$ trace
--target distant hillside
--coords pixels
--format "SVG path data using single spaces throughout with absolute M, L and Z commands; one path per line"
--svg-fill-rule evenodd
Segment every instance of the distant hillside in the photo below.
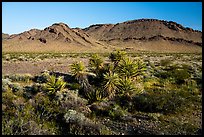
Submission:
M 87 46 L 95 46 L 97 45 L 96 41 L 89 37 L 90 36 L 83 31 L 79 29 L 73 29 L 69 28 L 67 24 L 61 23 L 56 23 L 51 26 L 44 29 L 45 30 L 32 29 L 19 34 L 15 34 L 10 36 L 9 39 L 15 41 L 39 41 L 43 43 L 51 43 L 54 41 L 63 42 L 68 44 L 72 43 L 71 44 Z
M 49 51 L 72 52 L 85 52 L 83 51 L 92 52 L 96 51 L 101 52 L 109 51 L 117 49 L 121 49 L 133 52 L 136 51 L 145 51 L 168 52 L 202 52 L 202 32 L 190 28 L 186 28 L 176 22 L 153 19 L 140 19 L 138 20 L 133 20 L 115 24 L 100 24 L 92 25 L 88 27 L 83 29 L 77 28 L 70 28 L 67 24 L 63 23 L 56 23 L 50 26 L 45 28 L 44 30 L 32 29 L 19 34 L 15 34 L 11 35 L 2 34 L 3 44 L 3 51 L 34 51 L 38 52 Z
M 126 22 L 114 24 L 101 24 L 91 25 L 90 27 L 83 29 L 86 32 L 91 36 L 97 39 L 98 40 L 107 42 L 116 41 L 127 42 L 136 40 L 143 41 L 151 41 L 155 40 L 157 41 L 162 39 L 164 40 L 171 41 L 175 41 L 181 43 L 188 43 L 197 45 L 202 46 L 202 32 L 188 28 L 186 28 L 181 25 L 176 23 L 177 22 L 168 21 L 153 19 L 141 19 L 137 20 L 127 21 Z
M 7 39 L 9 38 L 9 34 L 2 33 L 2 40 Z

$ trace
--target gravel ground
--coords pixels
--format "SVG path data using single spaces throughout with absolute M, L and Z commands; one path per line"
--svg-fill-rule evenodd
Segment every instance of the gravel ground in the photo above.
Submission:
M 98 118 L 99 121 L 106 126 L 112 130 L 117 135 L 157 135 L 162 133 L 157 133 L 158 129 L 157 126 L 158 128 L 159 121 L 150 120 L 148 119 L 136 118 L 129 116 L 128 121 L 126 120 L 122 121 L 120 120 L 116 120 L 114 121 L 108 118 L 103 118 L 105 119 Z
M 69 65 L 74 62 L 76 61 L 80 61 L 84 62 L 87 67 L 88 63 L 88 59 L 82 58 L 68 58 L 66 59 L 62 58 L 59 58 L 55 59 L 47 59 L 36 61 L 3 61 L 2 66 L 2 74 L 15 74 L 19 73 L 20 74 L 29 73 L 32 75 L 36 75 L 40 74 L 43 70 L 50 70 L 62 72 L 67 73 L 69 70 Z

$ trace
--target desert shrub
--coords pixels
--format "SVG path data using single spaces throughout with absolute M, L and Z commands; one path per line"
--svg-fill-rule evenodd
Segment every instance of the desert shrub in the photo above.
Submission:
M 181 111 L 183 111 L 190 106 L 196 102 L 200 103 L 200 98 L 197 98 L 199 97 L 192 94 L 188 91 L 186 91 L 181 88 L 182 89 L 177 90 L 167 91 L 162 89 L 155 91 L 149 91 L 146 93 L 141 94 L 137 96 L 135 96 L 134 101 L 134 108 L 137 110 L 148 112 L 156 112 L 167 113 L 173 113 Z
M 194 75 L 194 80 L 195 80 L 200 89 L 202 89 L 202 72 L 200 73 L 196 73 L 195 77 Z
M 55 119 L 55 121 L 62 112 L 63 114 L 63 111 L 61 111 L 59 105 L 59 101 L 57 100 L 50 99 L 50 97 L 45 94 L 44 95 L 41 91 L 40 93 L 37 93 L 37 94 L 33 99 L 35 103 L 34 102 L 33 106 L 35 110 L 41 118 L 45 119 L 46 120 L 50 120 Z
M 187 78 L 188 79 L 189 79 L 191 75 L 190 74 L 186 69 L 177 69 L 173 72 L 172 73 L 171 77 L 175 78 L 176 83 L 179 84 L 183 84 Z
M 93 102 L 95 103 L 91 104 L 90 108 L 92 111 L 92 113 L 90 114 L 97 116 L 105 117 L 109 117 L 113 119 L 114 120 L 118 120 L 127 115 L 128 112 L 125 110 L 128 110 L 121 107 L 121 106 L 117 104 L 118 103 L 114 101 L 104 100 L 99 102 Z
M 10 115 L 14 115 L 15 110 L 14 103 L 13 101 L 17 99 L 17 96 L 10 90 L 6 91 L 8 92 L 3 92 L 2 95 L 2 104 L 4 104 L 7 109 L 4 111 L 3 110 L 3 115 L 4 113 Z
M 24 90 L 23 94 L 24 98 L 29 99 L 30 99 L 39 92 L 43 91 L 43 87 L 44 88 L 42 84 L 37 83 L 33 83 L 35 84 L 29 85 L 24 87 L 23 92 Z
M 155 76 L 159 78 L 166 79 L 171 77 L 171 72 L 170 71 L 166 71 L 160 70 L 162 71 L 157 71 L 155 74 Z
M 164 81 L 165 80 L 160 81 L 162 80 L 156 77 L 153 78 L 148 78 L 144 79 L 144 83 L 143 84 L 146 91 L 147 89 L 147 91 L 156 89 L 159 85 L 161 88 L 164 84 L 163 85 Z
M 83 122 L 84 122 L 86 118 L 84 114 L 80 113 L 79 113 L 76 111 L 71 109 L 70 108 L 64 116 L 65 119 L 68 123 L 73 122 L 77 122 L 79 124 L 83 124 Z
M 18 83 L 13 83 L 9 85 L 9 86 L 13 92 L 15 92 L 23 90 L 23 87 Z
M 193 73 L 193 67 L 190 65 L 186 64 L 182 64 L 182 69 L 183 69 L 189 72 L 189 73 Z
M 168 68 L 169 69 L 163 70 L 158 70 L 155 74 L 156 77 L 164 79 L 169 79 L 173 78 L 175 81 L 175 83 L 179 85 L 185 83 L 186 80 L 191 78 L 191 75 L 188 69 L 183 68 L 176 65 L 173 65 Z
M 168 120 L 163 120 L 160 125 L 159 128 L 164 129 L 162 128 L 166 129 L 162 131 L 165 132 L 162 134 L 169 135 L 200 135 L 203 133 L 198 133 L 199 131 L 199 129 L 197 125 L 186 121 L 182 121 L 177 119 L 173 117 L 172 118 L 168 118 Z M 167 128 L 164 127 L 169 127 Z M 160 117 L 159 119 L 161 119 Z
M 194 95 L 201 95 L 201 92 L 198 85 L 197 84 L 195 80 L 188 80 L 185 82 L 186 83 L 182 85 L 181 88 L 182 90 L 187 91 L 191 94 Z
M 171 64 L 173 62 L 169 59 L 162 59 L 164 60 L 160 60 L 160 65 L 163 66 L 167 66 Z
M 9 84 L 10 86 L 12 84 L 10 79 L 8 78 L 2 78 L 2 92 L 6 92 L 9 88 Z
M 100 135 L 111 134 L 111 132 L 108 128 L 97 122 L 93 121 L 86 117 L 81 113 L 77 112 L 78 111 L 72 110 L 71 109 L 67 111 L 67 112 L 64 116 L 65 121 L 69 124 L 69 133 L 73 135 Z
M 108 113 L 108 117 L 109 116 L 113 119 L 118 120 L 125 116 L 126 114 L 127 116 L 127 113 L 123 108 L 116 104 L 115 104 L 109 109 Z
M 63 111 L 63 112 L 69 110 L 67 109 L 72 109 L 80 112 L 86 115 L 89 115 L 90 111 L 90 109 L 86 106 L 88 103 L 89 102 L 85 99 L 80 97 L 77 91 L 73 90 L 68 90 L 66 89 L 62 92 L 57 92 L 56 95 L 56 99 L 60 102 L 59 105 L 60 110 Z
M 21 61 L 27 61 L 28 59 L 23 55 L 22 55 L 18 57 L 18 60 Z
M 30 74 L 15 74 L 11 75 L 6 75 L 3 77 L 11 79 L 12 82 L 17 82 L 21 81 L 24 82 L 28 82 L 33 79 L 33 76 Z
M 151 68 L 155 68 L 155 64 L 153 62 L 149 61 L 149 65 Z
M 11 58 L 9 54 L 3 54 L 2 57 L 3 60 L 5 60 L 9 61 Z
M 91 104 L 90 108 L 92 112 L 92 114 L 99 116 L 109 116 L 109 110 L 111 110 L 111 109 L 114 105 L 115 104 L 117 103 L 114 101 L 107 100 L 103 100 L 99 102 L 95 102 Z
M 39 83 L 46 83 L 47 82 L 50 75 L 50 72 L 46 70 L 42 72 L 41 75 L 37 76 L 34 77 L 33 81 Z
M 35 114 L 33 106 L 28 103 L 26 103 L 24 102 L 23 106 L 21 102 L 21 104 L 17 103 L 15 107 L 17 108 L 15 109 L 9 108 L 9 111 L 8 108 L 4 114 L 3 112 L 2 121 L 2 134 L 7 135 L 39 135 L 56 134 L 58 129 L 57 128 L 55 125 L 55 123 L 49 121 L 45 121 L 39 117 Z M 11 115 L 11 113 L 12 112 L 15 114 Z M 12 110 L 14 111 L 11 111 Z

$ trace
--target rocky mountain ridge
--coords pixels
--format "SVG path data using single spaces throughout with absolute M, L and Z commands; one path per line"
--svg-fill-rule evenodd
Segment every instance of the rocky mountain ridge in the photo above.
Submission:
M 21 46 L 26 45 L 51 45 L 59 45 L 55 48 L 60 48 L 60 45 L 65 45 L 65 48 L 69 46 L 69 50 L 76 47 L 80 49 L 82 47 L 87 49 L 91 49 L 96 48 L 100 50 L 111 50 L 117 48 L 115 47 L 125 49 L 131 47 L 131 49 L 140 50 L 161 51 L 166 50 L 167 52 L 172 50 L 174 52 L 177 48 L 179 51 L 191 49 L 193 52 L 195 48 L 197 51 L 202 49 L 202 32 L 200 31 L 185 27 L 175 22 L 155 19 L 140 19 L 127 21 L 121 23 L 113 24 L 95 24 L 83 29 L 79 28 L 70 28 L 67 24 L 63 23 L 55 23 L 48 27 L 42 30 L 36 29 L 32 29 L 28 31 L 23 32 L 19 34 L 8 35 L 2 34 L 3 43 L 7 43 L 7 45 L 16 45 L 16 43 L 20 43 Z
M 133 20 L 115 24 L 100 24 L 92 25 L 87 28 L 83 29 L 86 32 L 91 36 L 94 37 L 99 40 L 104 41 L 109 41 L 115 39 L 123 39 L 121 40 L 128 39 L 137 39 L 139 40 L 143 38 L 152 40 L 150 39 L 153 37 L 158 37 L 162 36 L 167 38 L 178 39 L 182 39 L 185 41 L 191 41 L 197 43 L 202 43 L 202 32 L 197 30 L 194 30 L 190 28 L 186 28 L 181 25 L 176 23 L 177 22 L 168 21 L 153 19 L 140 19 L 138 20 Z

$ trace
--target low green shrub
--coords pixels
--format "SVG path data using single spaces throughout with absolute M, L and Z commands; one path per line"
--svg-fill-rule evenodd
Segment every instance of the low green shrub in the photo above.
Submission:
M 30 74 L 15 74 L 11 75 L 6 75 L 3 77 L 11 79 L 12 82 L 17 82 L 21 81 L 24 82 L 28 82 L 33 79 L 33 76 Z
M 123 107 L 122 109 L 119 105 L 116 104 L 113 106 L 112 107 L 108 112 L 108 116 L 109 116 L 113 119 L 118 120 L 125 116 L 127 113 L 124 109 L 123 111 Z
M 186 69 L 179 69 L 175 70 L 174 73 L 173 71 L 171 76 L 175 78 L 176 83 L 179 85 L 184 83 L 185 81 L 185 80 L 189 79 L 191 75 L 190 74 Z
M 33 106 L 28 103 L 24 103 L 24 105 L 16 104 L 18 109 L 15 109 L 9 108 L 6 113 L 3 113 L 2 120 L 2 134 L 5 135 L 45 135 L 50 134 L 50 135 L 59 133 L 58 132 L 58 129 L 54 122 L 50 121 L 45 121 L 39 117 L 40 115 L 36 115 Z M 12 115 L 7 112 L 13 112 L 14 114 Z M 42 115 L 44 114 L 40 114 Z
M 173 113 L 181 111 L 186 111 L 184 110 L 197 102 L 199 103 L 201 101 L 199 97 L 194 95 L 190 93 L 192 92 L 186 91 L 182 88 L 177 90 L 168 91 L 161 89 L 160 90 L 158 89 L 155 91 L 149 91 L 146 93 L 141 94 L 137 96 L 135 96 L 134 101 L 134 108 L 137 110 L 146 112 L 163 113 Z
M 41 92 L 39 93 L 37 93 L 33 99 L 35 103 L 34 102 L 33 106 L 36 112 L 38 112 L 38 115 L 42 118 L 46 120 L 50 120 L 54 119 L 56 120 L 58 116 L 62 113 L 64 112 L 62 110 L 61 112 L 59 105 L 59 101 L 57 100 L 50 99 L 50 97 L 45 94 Z
M 160 65 L 163 66 L 167 66 L 171 64 L 173 62 L 169 59 L 162 59 L 164 60 L 160 60 Z
M 190 79 L 191 77 L 191 75 L 188 69 L 180 67 L 176 65 L 172 65 L 174 66 L 170 66 L 169 68 L 162 70 L 157 70 L 159 71 L 155 72 L 155 76 L 162 79 L 169 79 L 173 78 L 176 84 L 181 85 L 179 84 L 184 84 L 186 80 Z

